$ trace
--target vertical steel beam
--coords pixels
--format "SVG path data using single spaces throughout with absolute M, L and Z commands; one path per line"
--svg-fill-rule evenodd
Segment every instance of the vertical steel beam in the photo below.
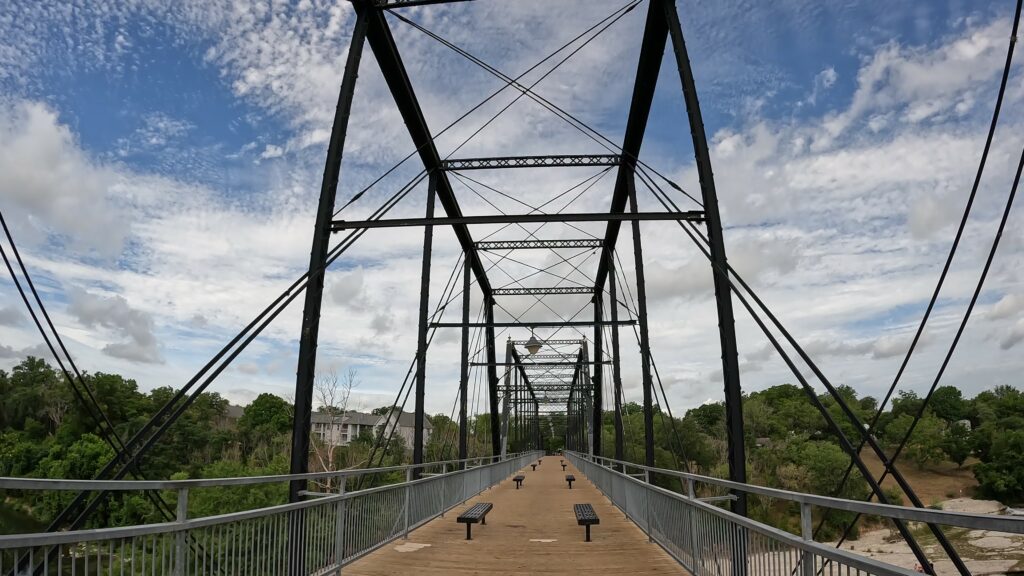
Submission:
M 461 366 L 459 400 L 459 440 L 458 457 L 460 461 L 460 468 L 464 468 L 465 464 L 464 460 L 468 458 L 468 416 L 467 411 L 468 405 L 469 357 L 469 327 L 471 275 L 471 267 L 468 253 L 465 257 L 463 280 L 463 325 L 461 335 Z
M 320 316 L 324 283 L 325 266 L 330 243 L 331 223 L 334 211 L 343 153 L 356 82 L 368 26 L 368 9 L 361 3 L 356 3 L 356 20 L 350 43 L 331 132 L 319 200 L 309 264 L 309 281 L 305 294 L 296 379 L 290 466 L 290 472 L 295 475 L 308 472 L 309 450 L 313 388 Z M 292 481 L 289 486 L 289 501 L 295 502 L 301 499 L 299 492 L 305 489 L 305 481 Z
M 415 397 L 413 447 L 413 465 L 423 464 L 424 459 L 425 389 L 428 320 L 429 308 L 429 292 L 432 250 L 433 225 L 426 225 L 424 231 L 419 313 L 418 340 L 415 385 Z M 435 170 L 429 176 L 426 206 L 426 218 L 433 218 L 435 203 L 438 175 Z M 420 468 L 413 468 L 413 479 L 419 478 Z
M 336 112 L 330 135 L 315 223 L 308 271 L 309 279 L 305 294 L 297 365 L 290 462 L 290 473 L 297 474 L 308 473 L 312 405 L 319 327 L 327 259 L 344 147 L 361 57 L 368 31 L 368 9 L 362 2 L 354 3 L 356 17 L 336 106 Z M 292 574 L 307 574 L 305 552 L 306 531 L 303 512 L 297 511 L 289 517 L 289 552 L 288 565 Z M 301 501 L 300 492 L 307 488 L 304 479 L 289 482 L 289 502 Z
M 611 337 L 613 376 L 615 442 L 615 460 L 624 461 L 624 435 L 622 415 L 622 392 L 621 369 L 619 354 L 619 347 L 618 314 L 617 283 L 614 262 L 614 252 L 608 254 L 608 280 L 610 303 L 610 318 L 612 322 L 612 333 Z
M 640 226 L 640 222 L 633 220 L 632 224 L 633 246 L 637 288 L 639 332 L 640 333 L 641 369 L 642 374 L 644 425 L 645 466 L 654 467 L 653 396 L 653 386 L 651 373 L 650 350 L 645 278 Z M 633 213 L 638 212 L 638 206 L 635 187 L 635 174 L 631 171 L 627 178 L 627 190 L 630 209 Z
M 594 298 L 594 357 L 595 363 L 592 377 L 593 387 L 593 412 L 591 425 L 593 436 L 593 455 L 602 456 L 603 410 L 603 355 L 603 303 L 602 292 L 596 292 Z
M 746 483 L 746 476 L 742 399 L 731 289 L 728 273 L 727 261 L 717 195 L 705 130 L 696 91 L 694 78 L 674 0 L 657 0 L 662 3 L 679 73 L 687 111 L 700 185 L 710 247 L 722 357 L 730 481 Z M 731 503 L 733 512 L 746 516 L 747 510 L 746 494 L 734 493 L 738 498 Z
M 579 355 L 577 354 L 575 367 L 570 387 L 570 391 L 568 405 L 569 416 L 567 418 L 567 438 L 572 440 L 569 450 L 580 451 L 578 417 L 579 419 L 578 408 L 579 404 L 578 400 L 579 392 L 577 388 L 577 384 L 580 374 Z
M 485 321 L 487 325 L 485 329 L 487 362 L 488 362 L 488 385 L 490 401 L 490 419 L 492 443 L 492 456 L 498 456 L 501 452 L 501 439 L 498 406 L 498 380 L 496 360 L 496 347 L 494 329 L 494 300 L 485 292 Z
M 588 454 L 593 455 L 594 451 L 593 446 L 592 404 L 591 390 L 592 382 L 591 376 L 589 370 L 589 348 L 585 340 L 581 347 L 580 358 L 581 356 L 581 378 L 580 382 L 581 392 L 580 396 L 582 400 L 581 411 L 582 416 L 581 429 L 582 436 L 586 439 L 586 443 L 585 447 Z
M 506 343 L 505 358 L 506 369 L 503 376 L 504 380 L 503 391 L 501 430 L 501 442 L 500 453 L 503 458 L 507 452 L 507 448 L 509 440 L 509 420 L 512 400 L 510 379 L 513 371 L 508 367 L 511 361 L 511 354 L 512 343 L 510 338 Z
M 543 449 L 540 437 L 540 425 L 539 402 L 534 398 L 533 406 L 534 422 L 532 436 L 533 434 L 533 439 L 534 449 L 538 450 Z

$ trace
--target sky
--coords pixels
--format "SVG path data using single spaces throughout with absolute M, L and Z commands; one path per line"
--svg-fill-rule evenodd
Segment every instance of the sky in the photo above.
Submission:
M 182 385 L 241 328 L 305 271 L 327 144 L 355 15 L 347 1 L 103 0 L 68 5 L 15 0 L 0 7 L 0 206 L 69 351 L 83 369 L 133 377 L 142 389 Z M 711 148 L 729 259 L 833 381 L 879 397 L 889 387 L 935 284 L 974 180 L 1003 67 L 1014 9 L 1012 1 L 685 2 L 678 2 Z M 317 367 L 358 373 L 349 408 L 365 410 L 392 403 L 415 352 L 423 232 L 418 229 L 372 230 L 329 269 L 326 282 Z M 531 99 L 506 88 L 447 130 L 441 131 L 505 84 L 394 15 L 387 16 L 442 157 L 608 152 Z M 643 223 L 643 247 L 653 356 L 674 412 L 722 399 L 721 364 L 710 267 L 675 223 Z M 519 75 L 626 4 L 623 0 L 478 0 L 397 11 L 512 77 Z M 955 332 L 994 236 L 1024 140 L 1024 74 L 1018 53 L 987 169 L 950 278 L 900 388 L 926 391 Z M 590 33 L 525 75 L 521 82 L 617 143 L 622 139 L 647 6 L 644 1 L 596 34 Z M 1024 363 L 1024 229 L 1018 209 L 1011 217 L 976 310 L 943 380 L 970 395 L 1000 384 L 1019 385 Z M 361 62 L 338 193 L 338 207 L 370 186 L 339 218 L 363 219 L 418 174 L 417 159 L 401 162 L 414 148 L 368 47 Z M 571 211 L 606 211 L 615 177 L 595 168 L 477 171 L 452 177 L 455 192 L 466 214 L 527 211 L 544 203 Z M 301 311 L 300 297 L 221 375 L 211 388 L 239 405 L 266 391 L 292 399 Z M 641 160 L 694 195 L 699 188 L 675 61 L 664 58 Z M 493 286 L 541 286 L 586 284 L 597 264 L 593 251 L 537 252 L 485 255 Z M 743 390 L 754 391 L 795 379 L 737 302 L 739 357 Z M 8 369 L 29 354 L 48 356 L 9 278 L 0 278 L 0 368 Z M 459 330 L 438 330 L 428 352 L 427 411 L 451 413 L 458 384 Z M 528 296 L 501 299 L 497 320 L 590 318 L 587 296 L 556 296 L 536 305 Z M 428 306 L 434 311 L 461 254 L 451 231 L 436 231 Z M 640 401 L 639 347 L 629 327 L 622 329 L 622 357 L 625 399 Z M 603 224 L 529 226 L 537 238 L 603 237 Z M 622 233 L 617 251 L 626 295 L 636 295 L 631 234 Z M 388 216 L 422 217 L 427 192 L 421 183 Z M 523 238 L 524 231 L 480 226 L 473 237 Z M 487 406 L 474 369 L 471 410 Z M 649 191 L 640 188 L 640 209 L 659 209 Z M 462 310 L 457 298 L 442 317 L 456 322 Z M 528 330 L 499 334 L 499 355 L 508 336 L 526 339 Z M 538 337 L 581 337 L 573 333 L 538 330 Z M 671 192 L 683 209 L 696 208 L 682 194 Z M 470 307 L 477 315 L 481 300 L 475 290 Z

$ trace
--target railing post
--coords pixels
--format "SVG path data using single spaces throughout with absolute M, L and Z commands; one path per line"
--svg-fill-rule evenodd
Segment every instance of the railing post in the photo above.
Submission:
M 411 485 L 413 470 L 410 466 L 406 471 L 405 503 L 404 504 L 404 531 L 403 538 L 408 540 L 409 526 L 410 500 L 411 498 Z
M 446 492 L 447 477 L 446 479 L 447 471 L 447 463 L 442 463 L 442 472 L 440 480 L 441 484 L 441 517 L 444 518 L 447 506 Z
M 175 565 L 174 572 L 175 576 L 184 576 L 186 572 L 185 568 L 187 560 L 186 532 L 183 527 L 176 533 L 175 552 Z M 177 495 L 177 502 L 176 521 L 182 523 L 187 520 L 188 500 L 188 488 L 179 488 Z
M 689 534 L 690 557 L 691 565 L 689 569 L 695 576 L 699 576 L 699 572 L 700 564 L 697 559 L 697 539 L 696 532 L 697 524 L 695 516 L 697 514 L 697 510 L 693 503 L 696 498 L 695 493 L 695 479 L 687 477 L 687 493 L 690 501 L 687 506 L 687 514 Z
M 650 482 L 650 473 L 648 469 L 644 469 L 644 481 L 646 485 L 644 489 L 645 498 L 644 496 L 645 504 L 645 511 L 648 539 L 649 537 L 649 542 L 653 542 L 652 527 L 653 525 L 651 517 L 650 497 L 651 491 L 649 486 Z
M 347 501 L 343 498 L 339 498 L 336 514 L 336 527 L 335 554 L 337 566 L 337 574 L 341 575 L 345 552 L 344 547 L 346 504 Z M 346 493 L 346 477 L 342 474 L 338 479 L 338 494 L 342 496 Z
M 808 503 L 800 502 L 801 526 L 801 534 L 804 541 L 813 542 L 812 506 Z M 801 558 L 802 572 L 802 576 L 815 576 L 815 561 L 814 554 L 804 551 Z

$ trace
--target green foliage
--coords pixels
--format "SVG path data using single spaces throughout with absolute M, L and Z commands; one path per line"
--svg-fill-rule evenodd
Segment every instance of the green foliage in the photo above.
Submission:
M 275 438 L 291 430 L 292 406 L 279 397 L 268 393 L 262 393 L 244 409 L 243 414 L 238 422 L 238 428 L 249 451 L 272 443 Z
M 920 469 L 941 461 L 944 455 L 945 439 L 945 423 L 928 412 L 914 425 L 914 417 L 906 413 L 901 414 L 888 423 L 882 435 L 883 440 L 891 447 L 899 446 L 910 431 L 913 425 L 913 430 L 901 454 L 915 463 Z
M 904 415 L 908 415 L 912 416 L 917 414 L 923 402 L 916 392 L 905 390 L 900 390 L 892 400 L 892 406 L 891 411 L 894 417 Z
M 275 484 L 261 484 L 242 486 L 226 486 L 189 490 L 189 517 L 200 517 L 259 508 L 286 503 L 288 496 L 288 487 L 285 482 Z M 203 467 L 199 478 L 217 478 L 288 474 L 289 461 L 284 453 L 275 456 L 267 466 L 255 467 L 231 460 L 219 460 Z M 176 495 L 170 492 L 166 497 L 171 502 L 175 501 Z
M 8 373 L 0 371 L 0 475 L 81 478 L 92 477 L 114 454 L 98 432 L 97 423 L 74 401 L 62 376 L 40 359 L 28 358 Z M 216 394 L 202 394 L 142 461 L 148 478 L 198 478 L 286 473 L 293 407 L 270 393 L 259 396 L 246 408 L 236 428 L 225 420 L 228 401 Z M 983 462 L 974 468 L 983 494 L 1009 502 L 1024 501 L 1024 394 L 1004 385 L 965 401 L 958 388 L 938 387 L 901 456 L 923 467 L 947 458 L 961 466 L 973 453 Z M 744 403 L 749 482 L 853 499 L 868 498 L 867 484 L 856 472 L 837 494 L 838 482 L 851 462 L 836 436 L 801 387 L 785 384 L 749 394 Z M 702 474 L 726 476 L 725 405 L 719 402 L 701 405 L 676 418 L 654 411 L 655 465 L 667 468 L 688 468 Z M 130 436 L 176 394 L 168 387 L 141 392 L 136 382 L 113 374 L 86 374 L 86 379 L 121 437 Z M 268 485 L 258 487 L 203 489 L 190 493 L 190 515 L 201 516 L 276 504 L 286 501 L 286 485 Z M 376 440 L 366 427 L 360 436 L 334 453 L 339 466 L 387 466 L 407 462 L 407 448 L 399 434 L 369 462 Z M 901 441 L 924 402 L 916 393 L 901 391 L 878 421 L 876 436 L 891 448 Z M 121 494 L 103 504 L 94 521 L 96 526 L 152 521 L 162 517 L 144 494 Z M 458 425 L 445 415 L 432 416 L 433 432 L 425 450 L 428 461 L 455 458 Z M 768 499 L 751 499 L 751 516 L 787 530 L 798 530 L 798 511 L 789 504 Z M 643 410 L 633 401 L 623 406 L 626 460 L 643 460 Z M 36 520 L 47 521 L 72 496 L 7 494 Z M 490 455 L 490 416 L 482 413 L 469 421 L 469 456 Z M 547 450 L 563 449 L 567 423 L 564 414 L 543 415 L 540 425 Z M 859 398 L 852 388 L 840 385 L 838 392 L 861 422 L 870 422 L 877 408 L 876 398 Z M 818 398 L 846 436 L 856 444 L 862 434 L 830 395 Z M 609 410 L 602 417 L 603 453 L 614 454 L 614 416 Z M 835 537 L 851 518 L 834 512 L 825 517 L 825 537 Z M 655 479 L 667 489 L 682 490 L 680 483 L 667 478 Z M 372 484 L 401 480 L 400 473 L 373 478 Z M 391 408 L 385 405 L 372 411 L 380 416 Z M 969 418 L 974 431 L 956 422 Z M 527 447 L 509 444 L 512 451 Z M 173 504 L 176 494 L 164 495 Z
M 949 460 L 957 464 L 958 467 L 962 467 L 964 463 L 971 453 L 971 438 L 970 432 L 964 424 L 954 423 L 947 428 L 945 436 L 942 442 L 942 449 Z
M 43 361 L 30 357 L 19 364 L 8 374 L 0 371 L 0 475 L 57 478 L 92 478 L 113 458 L 114 452 L 95 419 L 72 395 L 67 381 Z M 222 422 L 228 402 L 217 394 L 201 394 L 146 456 L 141 463 L 144 475 L 151 479 L 168 478 L 175 474 L 198 475 L 204 466 L 220 458 L 237 456 L 238 434 Z M 157 388 L 147 394 L 139 390 L 136 382 L 113 374 L 84 374 L 85 380 L 116 432 L 123 438 L 131 436 L 161 407 L 176 393 L 170 388 Z M 117 493 L 103 503 L 92 521 L 94 526 L 123 524 L 163 519 L 147 496 L 141 493 Z M 30 513 L 32 520 L 44 524 L 75 496 L 72 492 L 30 493 L 6 494 L 14 500 L 8 503 Z
M 963 398 L 961 391 L 957 388 L 952 386 L 941 386 L 936 388 L 929 401 L 929 407 L 937 417 L 948 422 L 954 422 L 966 418 L 967 414 L 967 405 Z
M 1002 432 L 994 437 L 987 462 L 977 464 L 974 468 L 975 475 L 979 483 L 980 493 L 1007 503 L 1019 503 L 1024 501 L 1024 428 Z

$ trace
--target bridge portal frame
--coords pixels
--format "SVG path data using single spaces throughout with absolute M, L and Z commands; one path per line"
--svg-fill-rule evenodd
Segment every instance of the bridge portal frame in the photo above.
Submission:
M 621 455 L 621 374 L 618 350 L 618 325 L 617 298 L 611 297 L 611 319 L 603 320 L 604 289 L 614 268 L 613 256 L 622 221 L 631 221 L 636 266 L 644 398 L 645 464 L 653 466 L 653 385 L 646 308 L 646 294 L 639 219 L 663 219 L 637 211 L 635 173 L 664 53 L 670 37 L 680 76 L 700 180 L 704 209 L 676 219 L 704 220 L 711 245 L 725 389 L 730 480 L 745 483 L 741 393 L 731 296 L 718 202 L 702 118 L 674 0 L 650 0 L 621 154 L 611 156 L 581 155 L 441 160 L 384 13 L 400 7 L 447 3 L 443 0 L 353 0 L 356 19 L 329 144 L 310 258 L 310 273 L 315 277 L 305 295 L 296 384 L 296 410 L 293 425 L 291 473 L 308 472 L 309 437 L 316 353 L 328 241 L 332 231 L 347 225 L 332 221 L 344 146 L 360 58 L 364 44 L 368 42 L 430 179 L 430 204 L 436 196 L 447 217 L 434 219 L 433 214 L 411 223 L 425 228 L 422 284 L 429 282 L 430 248 L 434 223 L 450 225 L 464 250 L 467 270 L 472 272 L 483 294 L 493 453 L 501 452 L 498 406 L 498 380 L 494 330 L 494 295 L 478 252 L 485 248 L 474 243 L 468 227 L 475 220 L 463 216 L 446 171 L 460 169 L 609 165 L 618 170 L 607 220 L 594 288 L 594 352 L 597 362 L 604 358 L 604 326 L 611 326 L 616 422 L 616 456 Z M 578 371 L 590 385 L 585 398 L 581 389 L 572 400 L 586 404 L 590 423 L 588 450 L 601 456 L 602 369 L 590 374 L 588 361 Z M 423 422 L 427 317 L 426 304 L 428 296 L 425 289 L 421 293 L 415 385 L 416 423 Z M 415 427 L 414 464 L 423 463 L 423 437 L 420 425 Z M 745 497 L 738 494 L 732 510 L 746 514 Z M 461 388 L 464 384 L 468 356 L 463 345 Z M 290 488 L 291 501 L 300 499 L 298 483 Z M 465 314 L 460 326 L 464 340 L 469 322 Z M 586 345 L 580 356 L 589 357 Z M 460 451 L 464 445 L 460 429 Z

